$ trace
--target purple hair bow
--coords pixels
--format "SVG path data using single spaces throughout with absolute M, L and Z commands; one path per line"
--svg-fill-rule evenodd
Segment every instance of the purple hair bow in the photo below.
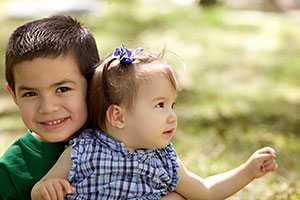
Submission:
M 135 60 L 135 56 L 142 51 L 143 51 L 143 48 L 138 48 L 133 51 L 133 52 L 126 48 L 125 45 L 121 44 L 121 46 L 115 49 L 114 53 L 113 51 L 113 56 L 115 56 L 119 58 L 121 64 L 125 65 L 129 65 L 130 64 Z

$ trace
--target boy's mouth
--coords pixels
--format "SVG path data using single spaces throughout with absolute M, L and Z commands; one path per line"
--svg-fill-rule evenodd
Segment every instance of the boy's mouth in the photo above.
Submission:
M 52 120 L 41 122 L 39 123 L 47 127 L 48 128 L 56 128 L 60 126 L 62 124 L 67 120 L 70 118 L 68 117 L 63 118 L 54 120 Z

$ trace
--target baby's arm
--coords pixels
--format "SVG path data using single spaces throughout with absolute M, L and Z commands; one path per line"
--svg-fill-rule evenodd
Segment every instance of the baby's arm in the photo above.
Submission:
M 74 192 L 74 188 L 71 185 L 67 180 L 67 178 L 71 165 L 71 147 L 68 147 L 61 155 L 56 163 L 42 179 L 34 185 L 31 192 L 31 196 L 32 200 L 36 200 L 41 199 L 47 200 L 54 199 L 63 200 L 66 194 Z
M 185 200 L 185 198 L 179 194 L 175 192 L 172 192 L 170 193 L 166 196 L 162 197 L 161 200 Z
M 264 175 L 268 172 L 273 171 L 277 169 L 277 164 L 275 160 L 276 157 L 275 152 L 272 148 L 268 147 L 259 150 L 252 154 L 252 155 L 245 163 L 234 169 L 226 172 L 209 177 L 204 179 L 187 170 L 180 161 L 180 171 L 179 169 L 180 180 L 176 189 L 176 191 L 188 199 L 224 199 L 232 195 L 244 187 L 254 179 L 260 177 Z

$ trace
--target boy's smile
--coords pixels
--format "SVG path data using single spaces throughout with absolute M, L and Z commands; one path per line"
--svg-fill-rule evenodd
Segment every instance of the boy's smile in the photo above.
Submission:
M 44 121 L 40 122 L 41 125 L 45 126 L 45 129 L 50 130 L 58 129 L 59 127 L 63 126 L 64 122 L 65 124 L 67 120 L 71 118 L 70 117 L 67 117 L 63 118 L 54 120 Z
M 24 122 L 27 127 L 44 140 L 51 142 L 65 141 L 71 137 L 79 128 L 83 126 L 87 118 L 86 98 L 87 84 L 85 78 L 80 72 L 79 67 L 70 53 L 65 56 L 36 58 L 32 60 L 22 62 L 15 65 L 14 69 L 15 91 L 14 93 L 12 89 L 9 90 L 20 110 L 21 115 Z

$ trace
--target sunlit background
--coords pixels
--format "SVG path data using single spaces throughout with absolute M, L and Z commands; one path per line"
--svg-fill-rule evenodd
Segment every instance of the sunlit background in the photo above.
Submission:
M 294 0 L 154 0 L 88 0 L 84 1 L 58 0 L 45 1 L 23 0 L 0 0 L 0 64 L 0 85 L 0 156 L 9 145 L 24 133 L 25 129 L 15 105 L 4 90 L 4 55 L 8 37 L 17 26 L 31 20 L 55 14 L 66 14 L 74 16 L 94 33 L 102 59 L 122 42 L 132 49 L 141 46 L 155 52 L 166 47 L 169 52 L 167 57 L 176 69 L 181 79 L 182 89 L 176 107 L 179 118 L 179 129 L 173 141 L 180 157 L 191 170 L 204 177 L 230 169 L 242 163 L 258 148 L 265 146 L 273 146 L 278 152 L 279 171 L 256 181 L 229 199 L 234 200 L 271 200 L 300 199 L 300 111 L 300 0 Z

